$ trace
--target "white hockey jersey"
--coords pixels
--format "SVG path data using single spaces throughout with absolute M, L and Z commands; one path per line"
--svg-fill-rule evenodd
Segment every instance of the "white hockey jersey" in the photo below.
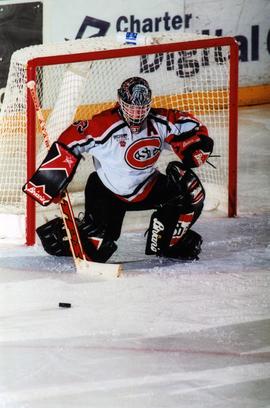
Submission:
M 139 201 L 146 197 L 155 181 L 158 171 L 155 165 L 163 149 L 173 149 L 182 162 L 189 167 L 194 167 L 204 163 L 211 152 L 211 144 L 206 127 L 197 119 L 190 114 L 174 110 L 160 109 L 151 109 L 149 114 L 139 134 L 133 134 L 122 117 L 117 104 L 115 108 L 104 111 L 91 119 L 76 122 L 63 132 L 58 141 L 68 146 L 76 154 L 90 153 L 93 157 L 95 169 L 104 185 L 110 190 L 125 200 L 132 201 Z M 188 163 L 185 162 L 187 156 Z

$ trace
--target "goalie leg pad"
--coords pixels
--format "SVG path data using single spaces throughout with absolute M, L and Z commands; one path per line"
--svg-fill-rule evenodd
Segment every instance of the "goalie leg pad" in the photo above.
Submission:
M 188 225 L 181 235 L 177 236 L 177 227 L 172 234 L 172 226 L 167 227 L 166 222 L 159 217 L 158 210 L 152 215 L 149 227 L 145 251 L 146 255 L 153 255 L 189 260 L 198 259 L 198 256 L 201 251 L 202 237 L 194 231 L 190 230 L 190 224 Z
M 173 207 L 170 205 L 164 205 L 152 214 L 148 231 L 145 253 L 148 255 L 153 255 L 186 259 L 196 259 L 200 251 L 202 241 L 200 235 L 190 230 L 191 226 L 195 223 L 201 213 L 202 205 L 195 210 L 189 213 L 181 213 L 182 207 Z
M 104 230 L 95 226 L 91 219 L 85 219 L 80 220 L 76 217 L 76 222 L 82 245 L 85 252 L 89 260 L 100 262 L 106 262 L 116 250 L 117 246 L 113 240 L 106 239 Z M 72 256 L 66 232 L 62 218 L 58 217 L 37 228 L 37 233 L 44 249 L 48 254 L 56 256 Z
M 39 227 L 38 227 L 36 231 L 39 237 L 43 247 L 46 252 L 51 255 L 58 256 L 72 256 L 69 243 L 66 232 L 64 224 L 62 218 L 58 217 L 54 219 Z
M 168 183 L 175 192 L 175 197 L 167 204 L 176 205 L 182 205 L 186 212 L 191 211 L 195 211 L 200 208 L 203 204 L 205 199 L 205 191 L 197 175 L 190 169 L 183 169 L 183 166 L 180 162 L 174 161 L 168 164 L 166 171 Z
M 189 229 L 178 242 L 174 245 L 168 248 L 163 252 L 163 256 L 167 257 L 180 259 L 187 260 L 199 260 L 198 256 L 201 251 L 201 246 L 203 241 L 201 235 L 194 231 Z
M 106 262 L 118 248 L 114 241 L 108 238 L 106 232 L 105 228 L 99 227 L 96 226 L 91 216 L 85 216 L 85 217 L 78 222 L 78 229 L 81 239 L 84 250 L 91 260 L 99 262 Z
M 162 255 L 164 248 L 168 247 L 172 237 L 178 217 L 171 211 L 171 213 L 166 207 L 162 207 L 155 211 L 152 215 L 150 221 L 147 237 L 146 247 L 145 252 L 146 255 Z

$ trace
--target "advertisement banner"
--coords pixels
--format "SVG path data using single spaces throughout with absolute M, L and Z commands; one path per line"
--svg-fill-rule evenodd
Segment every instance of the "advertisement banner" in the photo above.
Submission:
M 270 0 L 227 0 L 174 0 L 138 0 L 134 2 L 128 2 L 124 0 L 114 0 L 113 4 L 105 0 L 45 0 L 38 2 L 27 0 L 20 2 L 16 0 L 0 0 L 0 20 L 1 24 L 0 37 L 0 103 L 3 96 L 10 56 L 16 49 L 33 44 L 42 43 L 52 43 L 90 37 L 113 35 L 120 31 L 130 31 L 145 34 L 158 33 L 189 32 L 219 36 L 234 36 L 239 44 L 239 68 L 240 86 L 245 87 L 270 84 Z M 11 13 L 15 14 L 11 20 Z
M 123 0 L 117 0 L 109 4 L 107 0 L 101 0 L 97 2 L 82 0 L 72 0 L 68 1 L 62 0 L 47 0 L 44 12 L 44 42 L 59 41 L 67 39 L 83 38 L 93 36 L 114 34 L 118 31 L 131 31 L 143 33 L 183 31 L 189 28 L 189 18 L 185 19 L 185 0 L 159 1 L 153 0 L 130 2 Z
M 174 1 L 138 0 L 134 2 L 128 2 L 124 0 L 114 0 L 113 5 L 106 0 L 99 0 L 98 2 L 82 0 L 46 0 L 44 4 L 44 42 L 50 42 L 104 35 L 111 35 L 119 31 L 131 31 L 145 33 L 184 31 L 221 36 L 233 36 L 237 39 L 240 49 L 239 57 L 240 65 L 240 85 L 245 86 L 256 84 L 270 84 L 270 0 L 238 0 L 225 2 L 221 0 L 209 0 L 205 1 L 199 0 L 180 0 Z

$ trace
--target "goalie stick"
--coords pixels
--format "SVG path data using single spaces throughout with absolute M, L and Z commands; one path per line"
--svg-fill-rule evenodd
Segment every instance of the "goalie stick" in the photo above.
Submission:
M 120 264 L 105 264 L 87 260 L 87 258 L 83 249 L 74 216 L 73 210 L 67 190 L 66 189 L 59 204 L 61 214 L 63 219 L 67 234 L 72 254 L 77 272 L 90 272 L 93 277 L 98 277 L 106 279 L 118 277 L 120 276 L 122 269 Z M 47 133 L 46 125 L 37 94 L 35 81 L 28 81 L 27 86 L 30 92 L 42 133 L 45 146 L 49 150 L 51 145 L 48 132 Z

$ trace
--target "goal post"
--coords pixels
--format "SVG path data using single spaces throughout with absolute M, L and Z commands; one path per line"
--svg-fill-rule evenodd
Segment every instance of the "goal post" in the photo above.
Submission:
M 33 245 L 35 241 L 36 215 L 37 207 L 30 197 L 24 197 L 21 188 L 27 178 L 31 177 L 37 166 L 45 156 L 45 150 L 41 142 L 40 132 L 33 103 L 26 86 L 27 81 L 35 80 L 39 98 L 49 134 L 52 140 L 56 139 L 64 129 L 76 120 L 90 119 L 93 115 L 103 110 L 115 106 L 117 91 L 123 80 L 131 76 L 142 76 L 148 81 L 153 93 L 153 106 L 177 109 L 190 112 L 206 124 L 215 143 L 213 157 L 209 159 L 213 166 L 205 164 L 201 169 L 196 170 L 204 185 L 210 200 L 209 208 L 225 210 L 230 218 L 237 214 L 237 130 L 238 82 L 238 46 L 233 37 L 210 37 L 184 33 L 175 35 L 156 34 L 152 39 L 152 44 L 139 46 L 119 44 L 111 37 L 92 38 L 85 40 L 77 40 L 59 44 L 35 46 L 18 51 L 11 61 L 10 73 L 0 119 L 0 137 L 2 149 L 0 149 L 0 212 L 26 213 L 26 244 Z M 70 187 L 72 201 L 83 200 L 83 190 L 87 178 L 92 168 L 91 159 L 87 158 L 79 167 Z M 159 167 L 164 170 L 168 161 L 177 158 L 171 151 L 160 156 Z M 14 161 L 14 152 L 18 152 L 19 162 Z

